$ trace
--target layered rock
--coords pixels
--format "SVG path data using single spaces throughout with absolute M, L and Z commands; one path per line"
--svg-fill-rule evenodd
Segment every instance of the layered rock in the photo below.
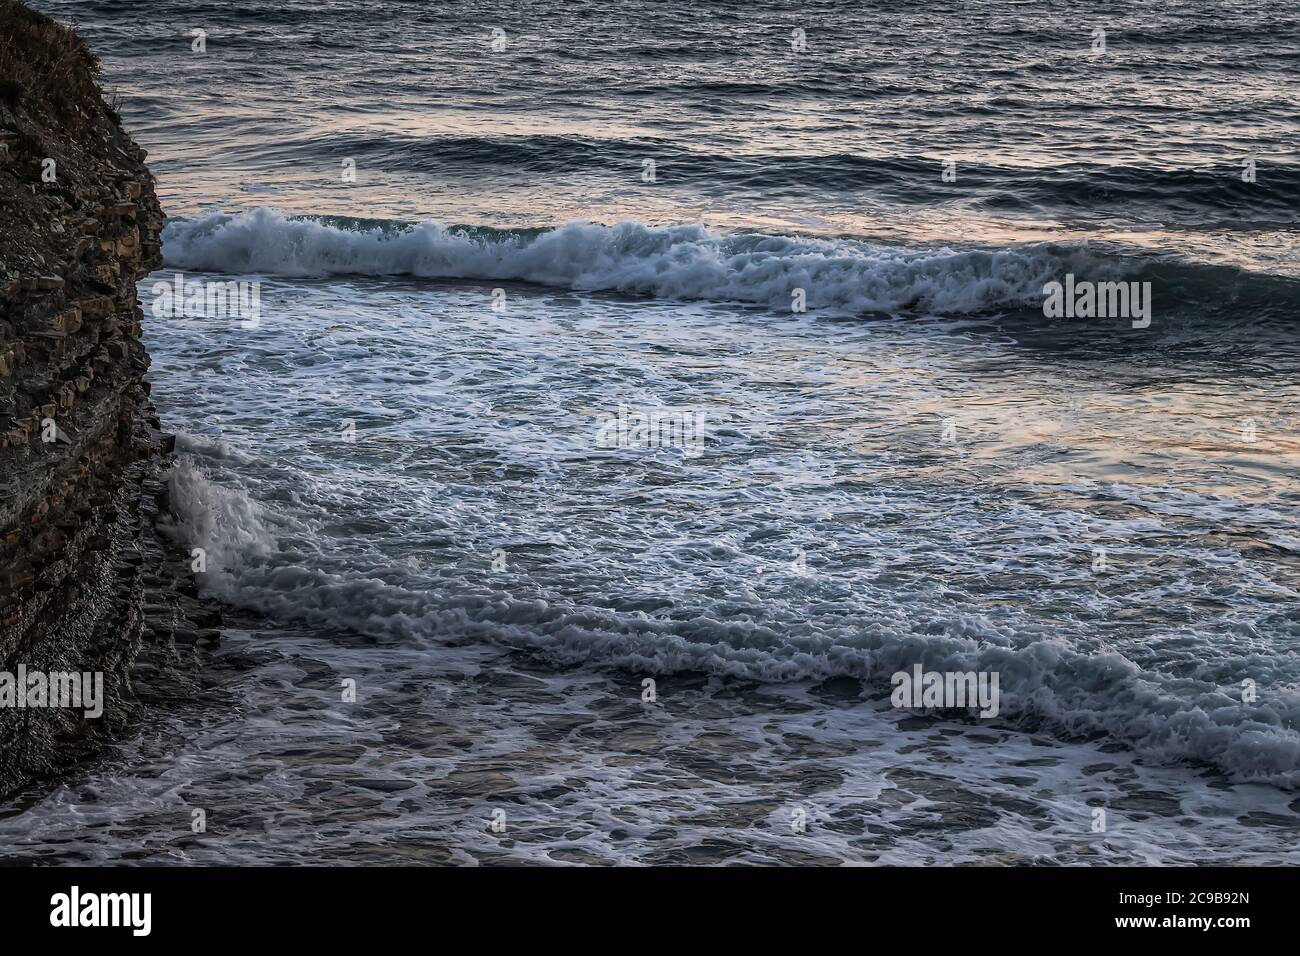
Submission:
M 81 708 L 20 706 L 0 694 L 0 795 L 58 769 L 125 727 L 140 711 L 139 677 L 175 661 L 174 634 L 196 640 L 195 622 L 209 625 L 212 613 L 193 601 L 193 582 L 175 556 L 166 556 L 153 531 L 153 517 L 167 504 L 163 470 L 173 446 L 150 405 L 136 283 L 161 264 L 159 235 L 164 221 L 143 151 L 132 142 L 96 84 L 97 61 L 72 30 L 9 0 L 0 0 L 0 674 L 101 673 L 105 696 L 103 716 L 88 719 Z

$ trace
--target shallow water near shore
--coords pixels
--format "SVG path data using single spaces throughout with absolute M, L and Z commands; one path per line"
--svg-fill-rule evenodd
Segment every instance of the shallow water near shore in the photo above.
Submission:
M 230 628 L 211 698 L 168 715 L 103 760 L 0 823 L 5 862 L 187 864 L 640 864 L 933 865 L 1295 863 L 1296 799 L 1270 786 L 1231 785 L 1214 773 L 1147 767 L 1117 746 L 1063 743 L 1042 736 L 908 716 L 879 699 L 864 701 L 857 681 L 768 685 L 689 673 L 661 680 L 659 703 L 643 704 L 639 682 L 625 674 L 583 666 L 564 668 L 476 642 L 438 652 L 376 647 L 341 638 L 325 642 L 315 630 Z M 359 684 L 356 704 L 341 704 L 337 688 L 346 674 Z M 1094 809 L 1107 807 L 1107 832 L 1093 832 Z M 190 831 L 195 808 L 206 810 L 206 833 Z

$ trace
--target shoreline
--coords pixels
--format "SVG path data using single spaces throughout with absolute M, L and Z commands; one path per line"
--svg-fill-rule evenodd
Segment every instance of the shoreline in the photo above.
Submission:
M 142 866 L 464 864 L 704 865 L 709 864 L 968 866 L 1294 865 L 1297 850 L 1286 848 L 1295 794 L 1262 784 L 1234 784 L 1205 768 L 1152 765 L 1105 742 L 1064 742 L 1011 728 L 965 725 L 892 709 L 885 694 L 864 700 L 857 680 L 763 684 L 688 673 L 661 676 L 654 705 L 645 703 L 638 674 L 589 664 L 556 666 L 539 655 L 472 643 L 384 647 L 359 671 L 354 656 L 365 640 L 276 625 L 234 611 L 203 701 L 180 708 L 49 794 L 33 795 L 13 822 L 0 818 L 0 841 L 10 848 L 4 862 L 99 864 L 125 859 Z M 356 703 L 339 700 L 344 677 L 356 681 Z M 1093 832 L 1093 810 L 1107 809 L 1106 832 Z M 191 813 L 204 810 L 206 833 L 191 832 Z M 66 819 L 74 806 L 79 826 L 68 833 Z M 12 825 L 30 830 L 30 851 Z

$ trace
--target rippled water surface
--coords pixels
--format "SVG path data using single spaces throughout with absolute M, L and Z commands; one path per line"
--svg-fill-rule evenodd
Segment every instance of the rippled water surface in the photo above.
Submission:
M 883 236 L 915 243 L 1000 243 L 1027 238 L 1091 238 L 1296 274 L 1295 233 L 1300 177 L 1294 89 L 1300 56 L 1300 10 L 1281 0 L 1159 0 L 1047 3 L 996 0 L 782 4 L 709 0 L 684 17 L 656 4 L 479 0 L 432 4 L 420 0 L 239 2 L 47 0 L 37 6 L 77 21 L 106 62 L 108 86 L 124 96 L 123 112 L 160 178 L 160 195 L 172 215 L 271 204 L 294 212 L 533 227 L 586 218 L 671 224 L 695 221 L 781 233 L 796 229 Z M 1240 180 L 1247 156 L 1257 159 L 1257 183 Z M 206 31 L 206 53 L 191 52 L 195 29 Z M 356 162 L 356 182 L 342 182 L 343 161 Z M 956 182 L 942 179 L 944 160 L 955 162 Z M 655 163 L 655 183 L 642 181 L 647 159 Z M 1096 30 L 1105 30 L 1105 54 L 1095 52 Z

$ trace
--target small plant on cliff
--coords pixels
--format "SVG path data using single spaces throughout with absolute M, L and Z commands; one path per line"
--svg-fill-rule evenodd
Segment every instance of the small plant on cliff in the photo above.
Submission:
M 104 100 L 106 108 L 115 121 L 121 122 L 120 112 L 121 102 L 120 94 L 116 91 L 104 95 Z

